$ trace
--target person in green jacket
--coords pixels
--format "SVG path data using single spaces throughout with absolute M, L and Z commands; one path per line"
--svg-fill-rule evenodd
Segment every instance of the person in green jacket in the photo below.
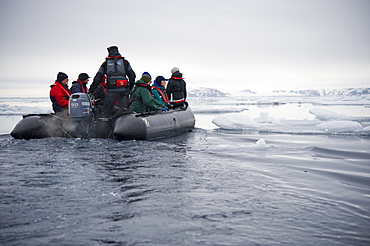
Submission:
M 130 111 L 132 111 L 138 113 L 142 113 L 151 111 L 162 110 L 166 111 L 167 109 L 165 105 L 161 103 L 154 99 L 153 95 L 151 93 L 151 85 L 150 87 L 151 79 L 150 74 L 146 72 L 144 72 L 140 80 L 136 81 L 133 89 L 130 94 L 130 99 L 131 97 L 132 102 L 130 106 Z

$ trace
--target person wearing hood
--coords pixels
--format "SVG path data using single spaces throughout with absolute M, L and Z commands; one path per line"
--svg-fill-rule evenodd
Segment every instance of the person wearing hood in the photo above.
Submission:
M 67 84 L 69 80 L 67 74 L 63 73 L 64 72 L 60 72 L 57 74 L 57 78 L 54 84 L 50 85 L 51 89 L 50 90 L 50 99 L 52 103 L 52 107 L 55 114 L 64 115 L 62 116 L 67 116 L 68 111 L 69 99 L 71 94 Z
M 130 64 L 119 52 L 117 46 L 111 46 L 107 48 L 108 52 L 108 56 L 99 69 L 90 87 L 89 92 L 93 94 L 98 86 L 101 82 L 104 75 L 108 76 L 107 77 L 107 89 L 103 105 L 102 113 L 101 117 L 106 118 L 110 117 L 113 113 L 114 106 L 116 102 L 118 102 L 117 106 L 123 110 L 127 109 L 129 100 L 129 94 L 134 85 L 136 75 L 132 68 Z
M 162 76 L 157 76 L 152 86 L 152 93 L 155 99 L 159 102 L 169 107 L 171 106 L 168 99 L 168 96 L 165 89 L 167 79 L 166 79 Z
M 162 110 L 166 111 L 167 109 L 165 105 L 161 103 L 160 103 L 152 96 L 150 82 L 151 84 L 151 77 L 149 73 L 145 72 L 144 72 L 140 80 L 136 81 L 133 89 L 130 95 L 132 102 L 130 106 L 130 111 L 132 111 L 138 113 L 143 113 L 151 111 Z
M 171 70 L 172 75 L 167 85 L 166 91 L 171 104 L 175 107 L 179 107 L 183 106 L 187 104 L 185 101 L 187 97 L 186 83 L 185 82 L 182 76 L 183 76 L 181 72 L 180 74 L 179 68 L 175 67 Z
M 78 77 L 78 80 L 72 82 L 72 86 L 70 90 L 71 92 L 71 94 L 76 93 L 88 93 L 87 83 L 89 82 L 89 78 L 90 78 L 88 74 L 86 73 L 80 73 Z

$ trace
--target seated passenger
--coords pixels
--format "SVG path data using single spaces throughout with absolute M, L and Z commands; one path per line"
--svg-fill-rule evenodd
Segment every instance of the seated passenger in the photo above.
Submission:
M 151 82 L 151 78 L 146 71 L 142 76 L 140 80 L 136 81 L 133 89 L 130 94 L 130 97 L 132 102 L 130 106 L 130 111 L 132 111 L 138 113 L 143 113 L 151 111 L 160 110 L 167 110 L 167 109 L 164 104 L 160 103 L 156 100 L 154 98 L 151 93 L 151 88 L 150 84 Z
M 78 80 L 72 82 L 72 86 L 70 90 L 71 90 L 71 94 L 76 93 L 88 93 L 87 83 L 89 82 L 89 78 L 88 74 L 84 73 L 80 73 L 78 77 Z
M 165 89 L 167 79 L 166 79 L 162 76 L 157 76 L 153 84 L 152 89 L 152 93 L 157 101 L 169 107 L 171 106 L 169 103 L 168 96 Z
M 68 87 L 68 82 L 69 80 L 67 74 L 63 73 L 64 72 L 59 72 L 57 76 L 57 79 L 54 84 L 51 85 L 50 94 L 50 99 L 52 103 L 53 110 L 55 114 L 60 116 L 61 117 L 67 117 L 68 115 L 68 109 L 70 94 L 71 96 L 70 91 Z

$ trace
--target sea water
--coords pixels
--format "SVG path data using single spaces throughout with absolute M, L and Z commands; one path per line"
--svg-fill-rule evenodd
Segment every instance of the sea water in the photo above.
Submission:
M 118 141 L 110 139 L 77 139 L 59 138 L 16 140 L 4 133 L 0 138 L 0 245 L 370 245 L 370 140 L 368 135 L 351 133 L 335 134 L 305 134 L 304 131 L 278 134 L 247 129 L 231 130 L 218 128 L 210 121 L 224 112 L 220 113 L 204 113 L 194 110 L 197 122 L 194 131 L 175 137 L 150 141 Z M 262 109 L 277 118 L 283 117 L 290 121 L 288 114 L 281 111 L 280 115 L 267 108 Z M 244 105 L 243 115 L 256 109 L 256 105 Z M 302 115 L 301 119 L 310 123 L 313 119 Z M 3 115 L 4 118 L 21 117 L 14 115 Z M 347 106 L 363 110 L 363 106 Z M 303 106 L 295 104 L 288 107 L 298 108 Z M 280 109 L 288 109 L 283 105 L 279 105 Z M 195 100 L 194 108 L 200 107 Z M 214 105 L 214 109 L 222 106 Z

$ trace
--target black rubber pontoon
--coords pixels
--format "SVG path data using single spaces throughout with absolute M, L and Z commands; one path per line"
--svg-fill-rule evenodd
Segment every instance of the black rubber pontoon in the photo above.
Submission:
M 53 114 L 36 114 L 24 115 L 22 120 L 17 124 L 11 133 L 11 136 L 16 139 L 28 139 L 54 137 L 66 137 L 73 138 L 77 137 L 84 138 L 113 138 L 121 140 L 146 140 L 173 136 L 181 134 L 194 128 L 195 122 L 194 115 L 189 107 L 185 109 L 178 108 L 163 112 L 153 112 L 145 114 L 137 114 L 128 112 L 117 115 L 112 118 L 95 120 L 91 111 L 91 104 L 90 99 L 86 93 L 76 93 L 71 96 L 69 107 L 69 117 L 65 118 L 61 118 Z
M 154 114 L 141 115 L 131 114 L 124 115 L 120 117 L 115 121 L 113 133 L 114 137 L 120 140 L 132 140 L 130 139 L 145 140 L 166 137 L 178 135 L 182 133 L 190 130 L 194 128 L 195 123 L 195 119 L 193 113 L 189 107 L 185 110 L 179 109 L 172 110 L 165 112 Z

